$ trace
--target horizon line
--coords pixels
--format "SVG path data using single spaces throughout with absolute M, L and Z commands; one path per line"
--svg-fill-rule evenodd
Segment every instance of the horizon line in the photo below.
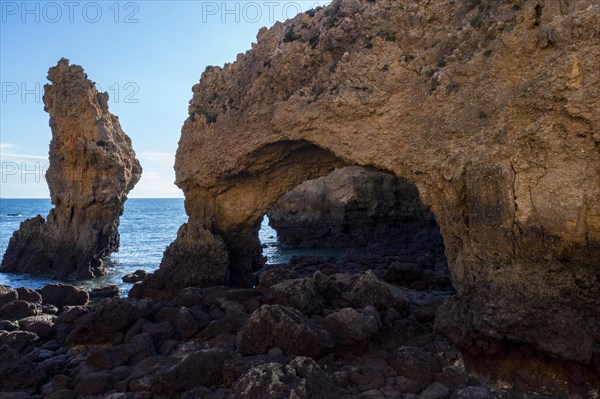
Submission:
M 133 199 L 185 199 L 184 195 L 179 197 L 131 197 L 127 198 L 128 200 Z M 47 197 L 0 197 L 0 200 L 9 199 L 21 200 L 32 199 L 46 199 L 51 200 L 51 198 Z

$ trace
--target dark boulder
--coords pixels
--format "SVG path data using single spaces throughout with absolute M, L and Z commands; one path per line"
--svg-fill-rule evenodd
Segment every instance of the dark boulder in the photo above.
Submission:
M 405 295 L 398 288 L 391 285 L 378 278 L 370 269 L 364 274 L 353 284 L 351 293 L 353 306 L 358 307 L 363 307 L 371 305 L 381 311 L 384 311 L 389 308 L 394 308 L 400 311 L 406 311 L 408 307 L 408 301 Z
M 123 333 L 137 321 L 145 316 L 149 308 L 149 303 L 146 301 L 137 301 L 121 299 L 110 299 L 102 302 L 93 307 L 90 312 L 79 318 L 74 323 L 73 330 L 67 339 L 70 344 L 101 344 L 115 341 L 117 331 Z
M 342 397 L 339 390 L 314 360 L 304 357 L 297 357 L 287 365 L 276 363 L 268 363 L 260 365 L 251 369 L 241 377 L 233 387 L 227 399 L 286 399 L 290 398 L 301 399 L 329 399 Z
M 265 290 L 276 284 L 286 281 L 286 280 L 295 279 L 297 276 L 295 272 L 287 263 L 282 266 L 275 267 L 262 271 L 259 275 L 259 280 L 258 289 Z
M 221 384 L 223 377 L 223 365 L 225 360 L 228 356 L 227 352 L 218 348 L 208 348 L 186 353 L 178 354 L 182 360 L 174 365 L 163 368 L 158 373 L 159 378 L 166 388 L 167 392 L 180 392 L 198 386 L 206 386 L 208 387 Z
M 14 349 L 21 351 L 32 346 L 39 338 L 36 334 L 31 332 L 25 331 L 13 331 L 11 332 L 0 332 L 0 345 L 7 345 Z
M 272 285 L 268 290 L 273 297 L 274 302 L 280 305 L 294 308 L 305 314 L 317 314 L 323 312 L 323 301 L 320 295 L 317 293 L 315 285 L 312 280 L 308 278 L 296 279 L 288 280 Z
M 20 300 L 16 300 L 3 305 L 0 309 L 0 319 L 11 320 L 18 320 L 26 317 L 33 316 L 37 315 L 41 313 L 41 307 L 36 304 Z
M 126 283 L 135 283 L 143 280 L 149 273 L 144 270 L 140 269 L 139 269 L 131 273 L 126 274 L 122 277 L 122 281 Z
M 103 371 L 97 372 L 87 373 L 80 377 L 76 383 L 75 390 L 79 396 L 94 395 L 99 395 L 110 391 L 114 385 L 114 380 L 109 372 Z
M 479 386 L 469 386 L 469 387 L 457 390 L 451 395 L 450 399 L 494 399 L 495 397 L 487 388 Z M 573 397 L 580 397 L 578 395 Z
M 65 306 L 73 306 L 86 305 L 89 300 L 89 295 L 87 291 L 78 288 L 71 285 L 61 284 L 49 284 L 40 289 L 40 293 L 42 296 L 43 302 L 51 304 L 59 308 L 63 308 Z
M 37 292 L 29 288 L 25 287 L 21 287 L 17 289 L 18 297 L 18 299 L 29 302 L 41 304 L 42 303 L 42 299 L 41 295 Z
M 278 347 L 287 354 L 291 354 L 314 357 L 325 354 L 328 349 L 333 347 L 333 342 L 328 332 L 320 325 L 314 321 L 306 318 L 301 313 L 294 309 L 277 305 L 264 305 L 251 315 L 249 319 L 238 333 L 236 342 L 239 352 L 245 355 L 261 354 L 266 353 L 269 348 Z
M 3 345 L 0 348 L 0 392 L 25 390 L 33 392 L 44 380 L 45 374 L 41 369 L 34 364 L 23 359 L 11 346 Z
M 374 308 L 370 307 L 360 311 L 350 308 L 345 308 L 337 311 L 329 315 L 323 319 L 323 324 L 333 337 L 337 344 L 342 345 L 350 345 L 366 341 L 377 332 L 382 325 L 380 314 Z
M 120 295 L 120 288 L 116 285 L 103 285 L 95 288 L 90 291 L 90 298 L 93 299 L 118 298 Z
M 31 332 L 43 339 L 47 339 L 51 337 L 55 330 L 54 325 L 54 321 L 55 317 L 48 315 L 40 315 L 38 316 L 32 316 L 19 320 L 19 324 L 21 329 L 25 331 Z
M 435 355 L 420 348 L 416 347 L 403 346 L 397 349 L 390 358 L 389 363 L 399 374 L 415 381 L 428 383 L 433 382 L 435 374 L 443 370 L 440 361 Z
M 0 285 L 0 306 L 2 306 L 10 302 L 14 301 L 18 299 L 18 294 L 16 290 L 11 287 L 2 285 Z

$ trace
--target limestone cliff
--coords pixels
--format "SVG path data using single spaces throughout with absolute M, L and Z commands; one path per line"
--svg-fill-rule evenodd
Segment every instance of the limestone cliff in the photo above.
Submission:
M 197 281 L 206 284 L 251 284 L 251 272 L 262 265 L 256 233 L 261 216 L 283 195 L 303 181 L 321 176 L 342 165 L 361 165 L 387 170 L 414 183 L 440 224 L 457 297 L 446 304 L 437 325 L 463 346 L 476 346 L 483 340 L 522 342 L 561 358 L 588 364 L 600 349 L 600 72 L 600 5 L 593 1 L 481 1 L 335 0 L 332 4 L 260 31 L 254 48 L 223 68 L 208 67 L 194 89 L 176 158 L 177 185 L 185 192 L 189 221 L 167 252 L 160 270 L 140 287 L 137 294 L 162 289 L 175 289 Z M 186 265 L 186 279 L 171 278 L 181 265 Z
M 436 226 L 434 216 L 420 200 L 416 187 L 404 179 L 388 173 L 369 171 L 360 167 L 345 167 L 334 171 L 326 176 L 304 182 L 282 197 L 278 201 L 267 213 L 270 225 L 277 231 L 278 240 L 285 245 L 300 247 L 329 247 L 364 246 L 375 241 L 400 242 L 425 228 Z
M 50 68 L 48 75 L 51 84 L 46 85 L 44 97 L 45 110 L 49 113 L 52 136 L 49 153 L 50 163 L 46 178 L 54 207 L 45 220 L 39 215 L 22 223 L 11 239 L 0 267 L 1 271 L 42 272 L 79 278 L 89 278 L 105 274 L 102 258 L 119 249 L 119 238 L 118 227 L 127 193 L 134 187 L 141 175 L 141 167 L 135 156 L 130 139 L 122 130 L 117 117 L 108 111 L 108 94 L 98 92 L 93 82 L 88 79 L 82 67 L 69 64 L 69 60 L 61 59 L 56 67 Z

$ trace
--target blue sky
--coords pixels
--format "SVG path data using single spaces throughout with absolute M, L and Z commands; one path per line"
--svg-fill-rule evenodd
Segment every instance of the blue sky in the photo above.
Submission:
M 326 4 L 330 1 L 89 1 L 0 1 L 0 108 L 0 159 L 2 166 L 0 198 L 44 198 L 49 196 L 43 174 L 47 165 L 48 146 L 51 136 L 47 113 L 43 111 L 42 95 L 48 68 L 55 65 L 61 57 L 83 66 L 90 79 L 111 96 L 109 104 L 110 111 L 119 116 L 123 129 L 131 138 L 136 152 L 144 169 L 143 177 L 129 197 L 178 197 L 183 195 L 174 184 L 173 162 L 181 127 L 187 115 L 187 106 L 192 94 L 191 89 L 207 65 L 221 65 L 235 60 L 238 53 L 248 51 L 260 28 L 294 16 L 300 11 Z

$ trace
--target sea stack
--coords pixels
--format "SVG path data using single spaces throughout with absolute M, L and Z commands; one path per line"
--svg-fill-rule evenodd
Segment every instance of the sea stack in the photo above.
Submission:
M 141 167 L 135 155 L 130 138 L 123 132 L 117 116 L 110 113 L 108 107 L 108 94 L 99 92 L 80 65 L 69 65 L 69 61 L 63 58 L 49 70 L 48 78 L 52 84 L 46 84 L 44 97 L 45 111 L 49 112 L 52 135 L 49 152 L 49 167 L 46 173 L 53 208 L 45 220 L 39 215 L 23 222 L 11 238 L 0 267 L 2 271 L 37 273 L 41 272 L 77 278 L 91 278 L 106 274 L 102 258 L 119 249 L 119 217 L 122 213 L 127 194 L 141 178 Z

